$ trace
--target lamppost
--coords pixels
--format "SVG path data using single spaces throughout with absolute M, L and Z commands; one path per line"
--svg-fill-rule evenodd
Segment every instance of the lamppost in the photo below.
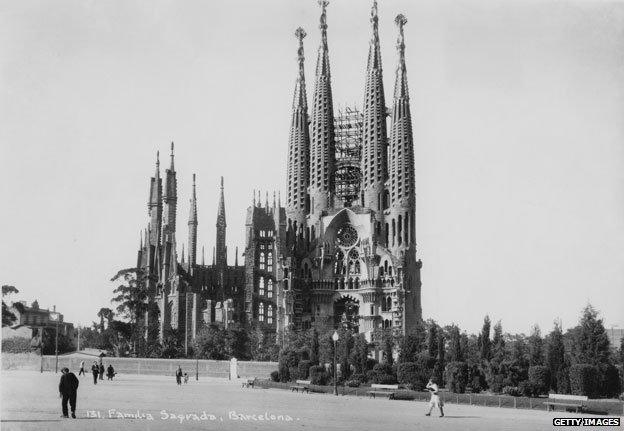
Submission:
M 338 396 L 337 387 L 337 362 L 336 358 L 337 342 L 339 339 L 339 335 L 337 331 L 337 329 L 332 336 L 332 337 L 334 344 L 334 395 Z
M 55 312 L 51 312 L 49 315 L 50 320 L 56 322 L 55 347 L 55 357 L 56 355 L 55 364 L 55 373 L 58 373 L 58 327 L 60 314 Z

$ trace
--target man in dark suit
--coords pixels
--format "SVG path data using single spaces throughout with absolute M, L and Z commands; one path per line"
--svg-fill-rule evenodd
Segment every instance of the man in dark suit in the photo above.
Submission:
M 67 403 L 69 402 L 71 409 L 71 417 L 76 418 L 75 412 L 76 408 L 77 391 L 79 384 L 79 382 L 75 374 L 71 373 L 68 368 L 64 368 L 61 370 L 62 374 L 59 385 L 60 396 L 62 399 L 62 413 L 64 418 L 68 418 L 68 408 Z

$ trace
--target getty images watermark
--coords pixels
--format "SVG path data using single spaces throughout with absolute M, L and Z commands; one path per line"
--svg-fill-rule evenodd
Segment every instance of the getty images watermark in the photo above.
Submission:
M 594 417 L 588 418 L 589 417 L 580 418 L 571 418 L 553 418 L 553 426 L 620 426 L 620 417 Z

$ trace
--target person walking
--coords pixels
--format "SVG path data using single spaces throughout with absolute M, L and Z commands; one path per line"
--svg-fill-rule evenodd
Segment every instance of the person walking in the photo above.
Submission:
M 61 370 L 62 374 L 59 384 L 59 392 L 62 399 L 62 417 L 68 418 L 68 400 L 71 410 L 71 417 L 76 418 L 75 412 L 76 410 L 77 390 L 79 385 L 79 379 L 66 367 Z
M 95 360 L 91 368 L 93 376 L 94 384 L 97 384 L 99 369 L 100 369 L 96 361 Z
M 115 372 L 113 367 L 110 363 L 107 369 L 107 379 L 112 381 L 114 376 L 115 376 Z
M 430 407 L 428 413 L 426 413 L 426 416 L 430 416 L 432 411 L 434 407 L 438 407 L 440 411 L 440 417 L 444 417 L 443 406 L 443 402 L 439 396 L 439 388 L 435 379 L 431 378 L 425 388 L 431 392 Z
M 182 379 L 183 373 L 180 366 L 179 366 L 177 371 L 176 372 L 176 381 L 178 385 L 181 385 L 182 383 Z
M 105 369 L 104 365 L 103 364 L 101 359 L 100 358 L 99 371 L 99 379 L 102 380 L 103 380 Z
M 82 375 L 86 375 L 84 369 L 84 361 L 81 361 L 80 365 L 79 376 Z

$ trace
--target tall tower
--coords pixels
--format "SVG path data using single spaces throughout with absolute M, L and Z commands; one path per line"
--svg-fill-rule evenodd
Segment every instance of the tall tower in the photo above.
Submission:
M 396 17 L 395 21 L 400 30 L 397 45 L 399 59 L 396 72 L 390 141 L 390 176 L 389 180 L 390 202 L 390 220 L 388 246 L 392 249 L 404 249 L 415 243 L 415 189 L 414 166 L 414 150 L 405 57 L 405 48 L 403 27 L 407 22 L 406 17 L 400 14 Z
M 160 239 L 162 215 L 162 181 L 160 177 L 159 151 L 157 154 L 155 176 L 150 179 L 150 192 L 148 204 L 148 210 L 150 221 L 150 233 L 148 246 L 154 246 L 157 250 L 160 243 Z
M 226 234 L 226 220 L 224 198 L 224 181 L 222 176 L 221 178 L 221 189 L 216 225 L 216 253 L 215 264 L 223 269 L 227 264 Z
M 311 212 L 316 220 L 322 211 L 332 206 L 332 195 L 334 188 L 335 156 L 334 120 L 330 69 L 328 52 L 327 35 L 326 8 L 329 2 L 325 0 L 319 0 L 322 11 L 320 18 L 321 42 L 318 53 L 311 125 L 310 190 Z
M 192 195 L 190 201 L 190 211 L 188 225 L 188 265 L 189 271 L 192 271 L 196 263 L 197 243 L 197 228 L 198 224 L 196 190 L 196 175 L 193 173 L 193 178 Z
M 171 145 L 170 164 L 170 168 L 165 171 L 165 183 L 164 192 L 162 197 L 163 203 L 162 237 L 163 243 L 167 241 L 173 241 L 173 237 L 176 229 L 175 225 L 176 221 L 177 203 L 177 182 L 174 164 L 174 144 L 172 141 Z
M 303 40 L 307 33 L 300 27 L 294 32 L 299 42 L 298 55 L 298 75 L 295 86 L 292 109 L 292 116 L 289 139 L 288 152 L 288 181 L 287 214 L 289 224 L 302 227 L 304 226 L 309 203 L 308 191 L 309 179 L 309 168 L 310 146 L 306 90 L 304 68 L 304 55 Z
M 385 182 L 387 178 L 387 144 L 386 111 L 383 82 L 378 26 L 377 3 L 374 0 L 371 12 L 372 34 L 369 47 L 366 75 L 363 116 L 363 131 L 361 168 L 362 176 L 363 206 L 373 209 L 375 213 L 377 231 L 379 235 L 383 216 L 383 206 Z

